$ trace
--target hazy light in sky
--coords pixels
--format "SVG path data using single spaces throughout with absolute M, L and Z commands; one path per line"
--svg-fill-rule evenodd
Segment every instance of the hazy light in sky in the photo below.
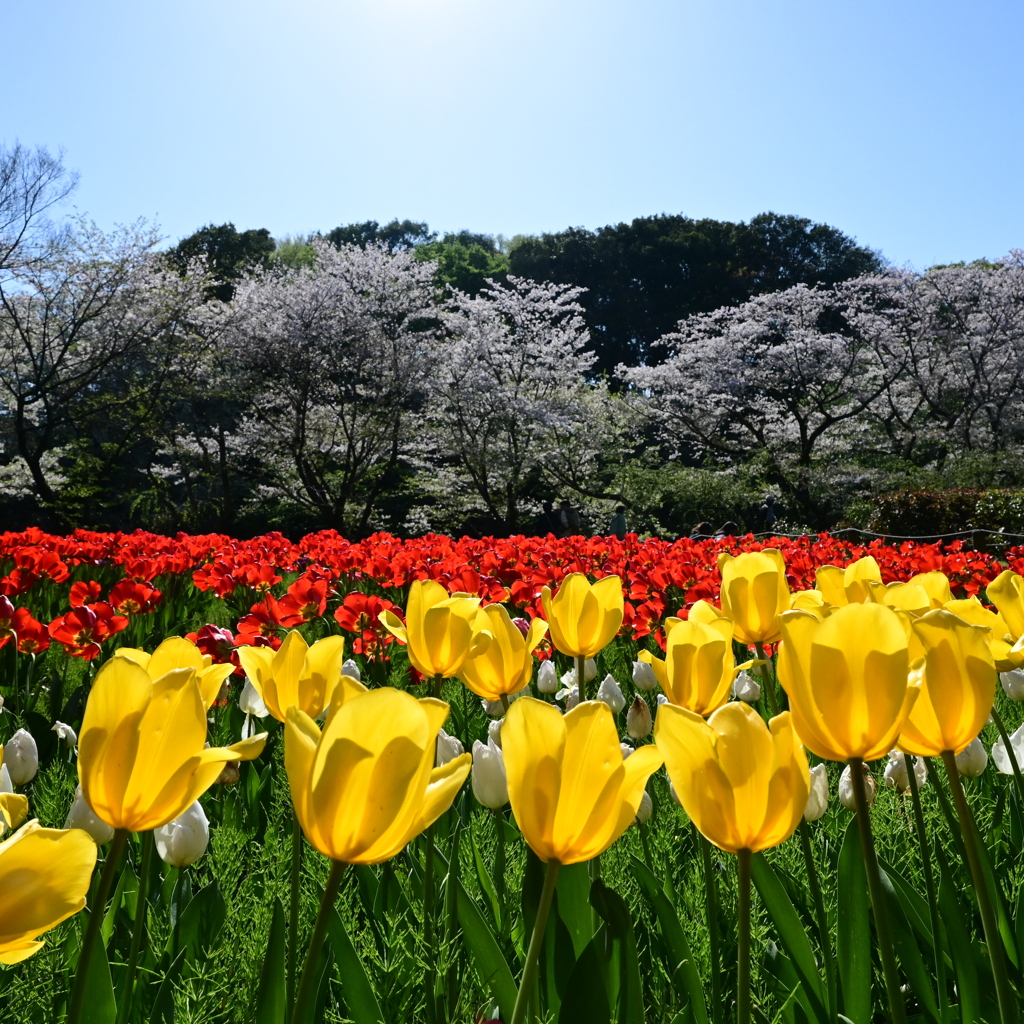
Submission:
M 662 211 L 742 220 L 767 209 L 831 222 L 897 262 L 929 263 L 997 256 L 1024 243 L 1024 193 L 1021 189 L 1023 80 L 1017 72 L 1024 34 L 1024 7 L 1012 2 L 862 2 L 858 4 L 685 0 L 523 0 L 502 4 L 480 0 L 181 0 L 175 3 L 42 0 L 5 7 L 5 97 L 0 138 L 65 148 L 68 164 L 83 173 L 76 204 L 106 226 L 144 216 L 157 220 L 173 240 L 208 222 L 267 227 L 276 235 L 322 229 L 361 219 L 422 218 L 436 228 L 515 233 L 599 225 Z

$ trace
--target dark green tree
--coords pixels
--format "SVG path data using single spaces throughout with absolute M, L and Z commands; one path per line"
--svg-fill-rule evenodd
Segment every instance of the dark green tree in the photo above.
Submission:
M 418 259 L 436 261 L 435 280 L 439 286 L 450 286 L 475 297 L 489 280 L 505 281 L 509 266 L 508 257 L 501 249 L 497 240 L 492 236 L 463 230 L 457 233 L 448 233 L 440 240 L 418 246 L 414 252 Z
M 204 257 L 216 281 L 208 290 L 208 297 L 230 302 L 234 294 L 234 284 L 248 269 L 265 267 L 275 251 L 275 242 L 266 228 L 250 229 L 239 233 L 232 222 L 220 225 L 207 225 L 181 241 L 167 253 L 168 260 L 180 272 L 184 272 L 189 263 L 197 257 Z
M 326 233 L 325 239 L 340 248 L 344 244 L 355 244 L 365 249 L 367 245 L 376 242 L 384 243 L 390 251 L 394 252 L 402 249 L 409 249 L 436 240 L 436 233 L 430 231 L 427 223 L 408 220 L 399 221 L 395 219 L 382 227 L 376 220 L 339 226 Z
M 518 276 L 586 287 L 582 300 L 598 358 L 595 370 L 612 373 L 619 363 L 636 366 L 658 361 L 660 354 L 651 343 L 672 330 L 682 317 L 744 302 L 755 295 L 799 284 L 830 284 L 881 268 L 880 254 L 861 246 L 838 229 L 803 218 L 764 213 L 743 224 L 678 215 L 658 215 L 598 229 L 570 228 L 562 232 L 516 239 L 509 254 L 509 272 Z

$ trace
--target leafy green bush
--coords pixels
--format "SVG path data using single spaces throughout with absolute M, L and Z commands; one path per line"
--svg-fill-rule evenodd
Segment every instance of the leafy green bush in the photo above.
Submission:
M 1024 490 L 965 488 L 902 490 L 867 499 L 848 509 L 848 519 L 859 526 L 878 533 L 909 536 L 938 535 L 973 529 L 1003 531 L 1009 533 L 1024 533 Z

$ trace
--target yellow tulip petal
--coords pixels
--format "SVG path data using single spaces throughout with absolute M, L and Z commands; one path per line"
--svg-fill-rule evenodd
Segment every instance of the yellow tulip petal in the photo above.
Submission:
M 125 658 L 134 662 L 144 669 L 148 670 L 152 655 L 145 650 L 125 647 L 120 647 L 113 652 L 113 656 Z
M 406 843 L 436 821 L 450 806 L 468 776 L 472 763 L 472 756 L 465 752 L 444 765 L 432 770 L 428 787 L 424 796 L 422 806 L 412 832 L 406 839 Z
M 154 651 L 147 668 L 151 678 L 156 679 L 175 669 L 192 668 L 198 673 L 204 668 L 202 654 L 194 643 L 182 637 L 167 637 Z
M 230 677 L 234 670 L 234 666 L 228 663 L 224 664 L 211 665 L 200 670 L 198 674 L 199 685 L 204 707 L 208 711 L 212 708 L 218 697 L 225 681 Z
M 0 793 L 0 811 L 7 828 L 16 828 L 26 819 L 29 807 L 28 799 L 25 795 L 10 793 Z
M 4 948 L 0 950 L 0 963 L 9 966 L 22 962 L 44 947 L 46 942 L 25 940 L 21 942 L 13 942 Z
M 378 615 L 378 619 L 385 628 L 403 643 L 408 643 L 408 637 L 405 625 L 398 617 L 395 613 L 389 610 L 385 610 Z
M 313 766 L 321 733 L 314 720 L 295 706 L 289 708 L 285 725 L 285 746 L 284 750 L 285 766 L 294 808 L 304 832 L 312 845 L 322 853 L 329 856 L 329 851 L 325 852 L 323 841 L 320 836 L 316 818 L 312 811 L 311 804 Z

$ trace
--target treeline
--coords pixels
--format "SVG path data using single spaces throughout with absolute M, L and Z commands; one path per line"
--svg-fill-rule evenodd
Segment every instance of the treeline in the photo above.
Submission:
M 663 216 L 588 232 L 581 229 L 512 241 L 464 232 L 439 237 L 418 221 L 347 225 L 307 238 L 274 240 L 268 231 L 209 225 L 169 249 L 143 224 L 105 234 L 84 221 L 51 222 L 48 214 L 75 183 L 45 150 L 0 152 L 0 515 L 4 524 L 254 533 L 275 528 L 294 534 L 329 526 L 355 537 L 377 530 L 510 533 L 536 530 L 546 503 L 568 498 L 582 513 L 585 530 L 605 531 L 614 504 L 623 503 L 630 529 L 678 535 L 700 522 L 755 528 L 765 492 L 775 493 L 786 525 L 818 529 L 855 515 L 873 495 L 903 487 L 1018 485 L 1023 480 L 1024 269 L 1019 259 L 934 269 L 922 275 L 893 270 L 834 228 L 769 213 L 741 225 Z

